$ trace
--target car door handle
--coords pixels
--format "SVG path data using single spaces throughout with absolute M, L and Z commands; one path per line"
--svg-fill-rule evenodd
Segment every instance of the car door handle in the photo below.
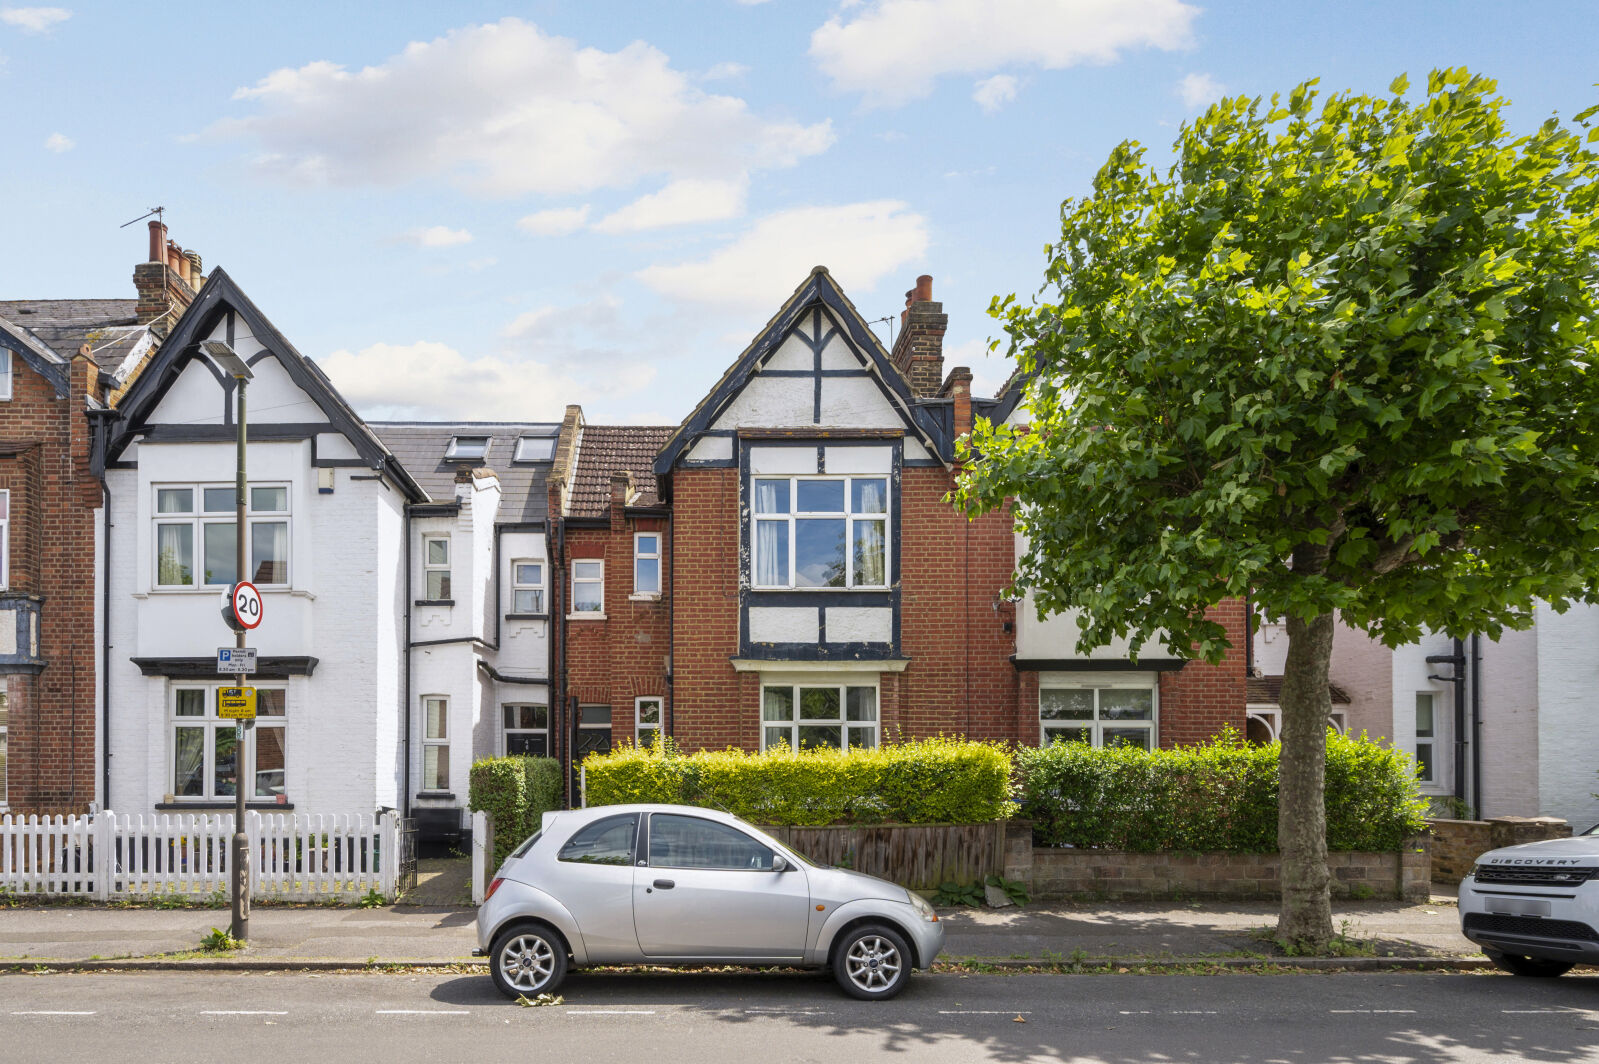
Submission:
M 653 887 L 659 889 L 671 889 L 675 887 L 675 881 L 668 879 L 656 879 L 653 883 Z

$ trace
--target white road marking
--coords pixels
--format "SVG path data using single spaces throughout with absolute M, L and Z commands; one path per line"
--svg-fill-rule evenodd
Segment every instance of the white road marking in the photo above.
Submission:
M 1151 1015 L 1153 1011 L 1149 1010 L 1119 1010 L 1120 1015 Z
M 52 1016 L 92 1016 L 97 1014 L 93 1011 L 40 1010 L 33 1010 L 29 1011 L 14 1011 L 9 1014 L 16 1016 L 33 1015 Z
M 822 1015 L 829 1014 L 824 1010 L 815 1010 L 784 1008 L 752 1008 L 743 1010 L 744 1014 L 769 1015 Z
M 235 1015 L 287 1015 L 287 1011 L 259 1010 L 202 1010 L 199 1014 L 204 1015 L 226 1016 Z
M 1027 1015 L 1031 1014 L 1030 1010 L 939 1010 L 939 1015 Z
M 654 1015 L 656 1010 L 619 1010 L 567 1010 L 565 1014 L 571 1016 L 606 1015 Z
M 375 1011 L 377 1015 L 470 1015 L 470 1010 L 415 1009 L 384 1009 Z
M 1408 1009 L 1334 1009 L 1328 1011 L 1332 1014 L 1415 1014 L 1416 1010 Z
M 1176 1015 L 1218 1015 L 1218 1010 L 1171 1010 L 1171 1014 Z

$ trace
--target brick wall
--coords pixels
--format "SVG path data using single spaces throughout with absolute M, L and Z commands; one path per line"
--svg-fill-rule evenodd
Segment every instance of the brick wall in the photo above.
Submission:
M 98 482 L 89 474 L 87 422 L 83 413 L 85 390 L 94 386 L 88 359 L 73 360 L 68 398 L 58 398 L 53 385 L 20 358 L 13 358 L 13 396 L 0 405 L 0 487 L 10 490 L 9 595 L 40 596 L 39 655 L 46 665 L 38 674 L 16 673 L 2 678 L 8 697 L 8 777 L 6 798 L 11 813 L 84 812 L 95 797 L 95 753 L 97 689 L 95 611 L 95 508 L 101 500 Z M 11 612 L 0 613 L 0 623 L 13 623 Z
M 1477 858 L 1486 852 L 1503 847 L 1548 839 L 1569 837 L 1572 833 L 1569 823 L 1554 817 L 1501 817 L 1483 821 L 1432 819 L 1427 822 L 1432 833 L 1433 877 L 1440 883 L 1458 884 L 1472 870 Z
M 735 746 L 755 750 L 759 744 L 759 681 L 755 673 L 735 673 L 729 661 L 739 652 L 739 485 L 737 469 L 680 469 L 673 475 L 674 559 L 676 606 L 672 647 L 673 669 L 672 710 L 674 736 L 686 750 Z
M 1208 610 L 1207 616 L 1225 627 L 1231 647 L 1221 663 L 1215 666 L 1193 660 L 1177 671 L 1162 674 L 1160 681 L 1160 706 L 1159 743 L 1164 748 L 1208 741 L 1229 724 L 1241 734 L 1246 725 L 1245 653 L 1248 637 L 1243 599 L 1230 599 Z

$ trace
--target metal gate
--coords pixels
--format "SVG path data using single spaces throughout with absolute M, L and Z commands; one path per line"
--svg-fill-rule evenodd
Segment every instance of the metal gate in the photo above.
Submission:
M 418 866 L 417 847 L 417 822 L 415 818 L 401 818 L 398 822 L 398 867 L 395 886 L 396 896 L 398 897 L 415 890 L 417 883 Z

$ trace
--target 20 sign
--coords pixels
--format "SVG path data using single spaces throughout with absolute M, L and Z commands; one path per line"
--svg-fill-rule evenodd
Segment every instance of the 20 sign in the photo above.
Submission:
M 258 589 L 249 581 L 239 581 L 226 594 L 222 610 L 223 621 L 235 631 L 253 630 L 260 625 L 263 615 L 262 599 Z

